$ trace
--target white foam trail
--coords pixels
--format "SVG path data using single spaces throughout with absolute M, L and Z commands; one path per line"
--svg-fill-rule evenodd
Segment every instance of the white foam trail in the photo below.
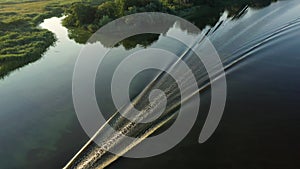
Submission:
M 64 168 L 65 169 L 73 167 L 74 168 L 88 168 L 92 167 L 99 168 L 103 168 L 105 167 L 118 158 L 118 156 L 112 156 L 108 159 L 101 163 L 96 166 L 94 166 L 97 161 L 106 154 L 109 149 L 113 147 L 117 144 L 122 141 L 122 136 L 128 134 L 133 128 L 137 126 L 137 123 L 131 122 L 124 125 L 122 129 L 119 130 L 112 133 L 103 144 L 101 147 L 98 147 L 92 143 L 103 130 L 108 123 L 118 116 L 118 113 L 115 113 L 95 134 L 93 138 L 86 143 L 82 148 L 71 160 Z M 265 45 L 269 43 L 276 38 L 282 36 L 288 32 L 289 30 L 299 26 L 299 18 L 275 30 L 263 37 L 247 44 L 243 46 L 243 48 L 235 51 L 237 52 L 231 56 L 235 59 L 230 58 L 225 60 L 226 63 L 225 68 L 226 72 L 228 70 L 236 64 L 239 63 L 248 57 L 254 52 L 261 49 Z M 205 83 L 207 76 L 205 80 L 205 73 L 201 72 L 199 81 L 203 83 L 199 90 L 195 91 L 181 101 L 174 102 L 171 108 L 170 106 L 166 112 L 168 113 L 172 112 L 169 117 L 158 123 L 154 125 L 141 135 L 133 142 L 126 147 L 123 148 L 118 155 L 122 155 L 128 151 L 154 132 L 168 121 L 176 116 L 175 110 L 180 106 L 180 104 L 188 101 L 195 95 L 209 87 L 211 83 L 216 82 L 220 77 L 220 72 L 214 72 L 213 79 Z M 139 121 L 139 118 L 144 118 L 153 112 L 148 110 L 153 110 L 152 108 L 159 105 L 159 100 L 164 96 L 160 95 L 155 100 L 156 105 L 147 105 L 142 111 L 143 113 L 135 118 Z M 163 74 L 159 74 L 134 101 L 136 105 L 141 99 L 160 79 Z M 173 83 L 165 90 L 167 98 L 174 94 L 174 89 L 177 86 Z M 82 157 L 80 156 L 90 147 L 92 152 Z M 189 54 L 190 50 L 188 50 L 178 59 L 182 59 Z M 190 79 L 184 76 L 183 75 L 182 81 L 187 81 Z M 171 69 L 175 68 L 178 61 L 169 68 Z M 75 164 L 77 159 L 81 161 L 77 164 Z M 129 113 L 130 109 L 127 110 Z M 194 46 L 197 44 L 196 42 Z M 91 148 L 91 146 L 95 146 Z

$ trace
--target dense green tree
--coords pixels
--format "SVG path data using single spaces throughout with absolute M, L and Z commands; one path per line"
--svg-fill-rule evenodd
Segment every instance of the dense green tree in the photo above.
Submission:
M 116 0 L 114 1 L 117 7 L 116 12 L 117 10 L 118 16 L 123 16 L 125 12 L 126 6 L 126 1 L 124 0 Z
M 75 3 L 69 9 L 68 8 L 66 12 L 68 15 L 64 20 L 63 24 L 67 26 L 77 26 L 75 27 L 86 25 L 84 24 L 89 24 L 93 22 L 95 18 L 96 9 L 92 6 L 80 3 Z
M 112 21 L 113 19 L 106 15 L 102 16 L 102 17 L 99 21 L 98 25 L 99 27 L 103 26 L 108 23 Z
M 104 16 L 109 16 L 111 18 L 116 18 L 118 15 L 119 14 L 117 4 L 113 1 L 109 1 L 107 2 L 106 2 L 98 6 L 96 14 L 96 18 L 98 19 L 103 17 Z

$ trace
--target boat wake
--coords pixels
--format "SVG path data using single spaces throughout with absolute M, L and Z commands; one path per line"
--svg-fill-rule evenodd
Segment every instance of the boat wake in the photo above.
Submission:
M 180 54 L 178 60 L 183 60 L 191 69 L 197 81 L 199 90 L 195 91 L 185 90 L 187 98 L 181 98 L 178 82 L 173 79 L 168 73 L 164 72 L 159 73 L 146 87 L 141 93 L 132 100 L 132 103 L 141 113 L 134 116 L 135 121 L 129 120 L 117 111 L 97 132 L 94 136 L 70 161 L 64 168 L 78 168 L 82 169 L 93 168 L 104 168 L 137 145 L 152 134 L 158 129 L 171 120 L 176 118 L 178 114 L 178 110 L 194 96 L 206 89 L 219 78 L 220 72 L 215 72 L 212 79 L 208 77 L 208 73 L 201 61 L 200 62 L 191 49 L 188 49 Z M 207 28 L 197 39 L 192 48 L 201 46 L 205 49 L 205 41 L 203 37 L 206 36 L 215 46 L 220 55 L 224 67 L 226 71 L 255 53 L 278 42 L 278 39 L 282 38 L 294 31 L 299 30 L 300 26 L 300 17 L 296 16 L 299 5 L 292 3 L 282 6 L 277 3 L 261 11 L 254 11 L 246 13 L 239 21 L 233 20 L 230 18 L 222 17 L 215 27 Z M 155 115 L 156 111 L 165 106 L 165 111 L 155 120 L 148 123 L 137 123 L 137 122 Z M 192 84 L 191 77 L 187 74 L 183 73 L 178 80 L 188 86 Z M 164 91 L 149 101 L 149 97 L 154 89 L 158 89 Z M 129 115 L 133 114 L 132 107 L 128 106 L 124 106 L 124 112 Z M 171 71 L 176 71 L 178 61 L 175 61 L 168 69 Z M 134 138 L 132 142 L 125 142 L 124 135 Z M 115 155 L 108 151 L 114 148 Z M 281 21 L 276 17 L 281 14 Z M 161 102 L 166 97 L 167 103 Z M 102 143 L 98 146 L 94 141 Z M 246 28 L 241 25 L 248 25 Z

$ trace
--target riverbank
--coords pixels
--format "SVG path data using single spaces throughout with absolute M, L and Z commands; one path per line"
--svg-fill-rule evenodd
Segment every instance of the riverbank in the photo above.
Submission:
M 71 5 L 66 12 L 67 17 L 63 21 L 63 25 L 71 31 L 69 36 L 77 42 L 83 44 L 87 42 L 90 36 L 104 25 L 118 18 L 135 13 L 148 12 L 161 12 L 166 13 L 184 18 L 197 26 L 201 30 L 208 26 L 214 26 L 218 21 L 224 11 L 228 11 L 228 17 L 232 17 L 233 19 L 237 19 L 245 14 L 246 10 L 250 7 L 257 9 L 265 7 L 278 0 L 245 0 L 241 1 L 231 0 L 223 1 L 225 0 L 204 1 L 200 0 L 189 0 L 185 1 L 179 0 L 150 0 L 146 1 L 142 0 L 103 0 L 96 3 L 92 3 L 89 1 L 83 1 Z M 139 35 L 144 37 L 135 36 L 125 40 L 119 43 L 125 46 L 130 44 L 129 48 L 133 48 L 138 44 L 148 46 L 158 39 L 152 36 Z M 98 0 L 90 0 L 95 2 Z
M 69 0 L 65 1 L 61 0 L 29 1 L 22 1 L 8 0 L 0 3 L 0 65 L 0 78 L 3 78 L 8 75 L 14 70 L 24 66 L 37 60 L 41 58 L 43 53 L 56 41 L 54 34 L 48 30 L 38 28 L 38 26 L 44 19 L 49 18 L 55 16 L 61 16 L 63 13 L 65 8 L 71 5 L 72 3 L 78 0 Z
M 68 17 L 64 19 L 64 25 L 68 27 L 69 31 L 69 36 L 77 42 L 83 44 L 87 41 L 91 34 L 108 22 L 119 17 L 130 14 L 139 12 L 156 11 L 168 13 L 183 17 L 196 24 L 201 29 L 208 25 L 215 25 L 221 13 L 225 10 L 229 11 L 229 15 L 236 15 L 237 17 L 242 15 L 239 11 L 247 5 L 258 8 L 269 5 L 273 0 L 253 1 L 246 1 L 240 2 L 232 1 L 228 2 L 220 1 L 210 3 L 194 0 L 183 3 L 179 1 L 152 0 L 148 2 L 140 1 L 130 2 L 126 0 L 117 1 L 111 0 L 98 1 L 98 0 L 81 1 L 77 0 L 47 0 L 39 1 L 35 0 L 31 1 L 9 0 L 0 3 L 0 78 L 4 78 L 13 71 L 37 60 L 41 58 L 43 54 L 56 40 L 52 32 L 37 27 L 44 19 L 56 16 L 60 16 L 67 10 Z M 144 37 L 134 37 L 120 42 L 129 49 L 141 44 L 147 46 L 157 40 L 157 36 L 150 35 L 148 36 L 140 35 Z
M 0 160 L 1 168 L 5 169 L 22 168 L 41 168 L 46 169 L 61 168 L 84 143 L 87 139 L 85 135 L 77 121 L 76 114 L 74 113 L 71 90 L 72 82 L 72 75 L 76 58 L 82 46 L 76 43 L 68 38 L 68 30 L 60 24 L 62 18 L 52 17 L 43 21 L 39 26 L 43 29 L 53 32 L 57 40 L 53 46 L 50 46 L 41 59 L 35 61 L 19 70 L 12 72 L 10 76 L 6 76 L 4 79 L 0 79 L 0 105 L 1 109 L 0 118 L 0 143 L 1 147 L 0 154 Z

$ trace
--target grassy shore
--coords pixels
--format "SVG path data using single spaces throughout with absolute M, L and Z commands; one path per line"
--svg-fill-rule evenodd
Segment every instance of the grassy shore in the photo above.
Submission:
M 54 16 L 60 16 L 64 12 L 64 8 L 79 0 L 44 0 L 40 1 L 24 0 L 5 0 L 0 2 L 0 78 L 7 76 L 10 72 L 25 65 L 34 61 L 38 60 L 47 49 L 50 46 L 56 41 L 55 37 L 50 31 L 38 28 L 38 24 L 46 18 Z

